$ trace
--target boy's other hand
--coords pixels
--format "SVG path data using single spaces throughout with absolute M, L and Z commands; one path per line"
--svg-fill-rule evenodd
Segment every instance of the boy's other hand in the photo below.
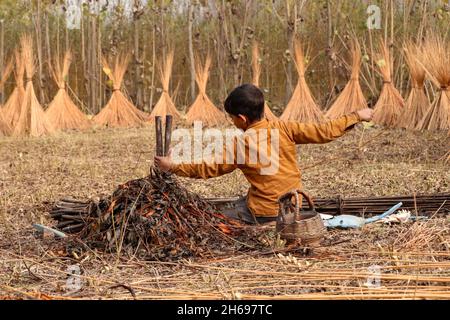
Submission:
M 372 120 L 374 112 L 372 109 L 368 108 L 367 108 L 365 109 L 364 109 L 357 111 L 357 113 L 361 121 L 366 121 L 368 122 Z
M 172 164 L 171 152 L 169 150 L 169 156 L 163 156 L 165 157 L 159 156 L 155 156 L 154 158 L 154 162 L 156 166 L 157 167 L 161 170 L 165 172 L 167 172 L 171 170 Z

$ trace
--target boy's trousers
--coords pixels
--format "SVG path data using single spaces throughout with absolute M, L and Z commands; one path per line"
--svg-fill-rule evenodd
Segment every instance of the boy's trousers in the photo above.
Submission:
M 221 213 L 230 218 L 243 221 L 249 224 L 263 224 L 272 222 L 276 221 L 277 217 L 255 217 L 249 209 L 247 205 L 247 197 L 243 197 L 235 201 L 234 201 L 221 210 Z

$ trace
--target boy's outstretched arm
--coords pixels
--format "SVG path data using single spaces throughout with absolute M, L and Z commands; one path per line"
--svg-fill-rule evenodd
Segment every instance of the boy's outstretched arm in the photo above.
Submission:
M 370 121 L 373 116 L 373 110 L 368 108 L 340 117 L 337 119 L 322 123 L 311 123 L 287 122 L 285 123 L 287 132 L 293 141 L 298 144 L 311 143 L 326 143 L 334 140 L 342 136 L 347 131 L 353 128 L 355 124 L 361 121 Z
M 175 164 L 172 160 L 170 155 L 167 157 L 161 157 L 155 156 L 155 165 L 163 171 L 167 172 L 171 172 L 179 176 L 201 179 L 206 179 L 220 176 L 229 173 L 233 171 L 237 168 L 237 164 L 229 164 L 225 163 L 219 164 L 214 162 L 208 163 L 204 161 L 199 164 Z

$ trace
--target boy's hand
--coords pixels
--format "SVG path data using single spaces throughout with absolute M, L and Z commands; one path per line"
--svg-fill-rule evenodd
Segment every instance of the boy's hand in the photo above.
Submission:
M 155 156 L 154 158 L 154 162 L 156 166 L 157 167 L 164 172 L 169 172 L 172 166 L 172 162 L 171 153 L 169 150 L 169 156 L 162 157 L 160 156 Z
M 367 121 L 368 122 L 372 120 L 374 112 L 372 109 L 368 108 L 365 108 L 367 109 L 364 109 L 357 111 L 357 113 L 362 122 L 363 121 Z

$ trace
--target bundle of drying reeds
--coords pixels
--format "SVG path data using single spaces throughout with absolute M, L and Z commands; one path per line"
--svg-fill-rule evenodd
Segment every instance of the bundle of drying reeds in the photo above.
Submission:
M 200 121 L 204 127 L 221 126 L 227 123 L 227 119 L 224 113 L 215 106 L 206 94 L 206 88 L 209 75 L 209 71 L 211 64 L 211 57 L 208 55 L 205 61 L 205 64 L 197 63 L 196 70 L 196 80 L 199 90 L 198 96 L 194 102 L 190 107 L 186 115 L 187 124 L 192 124 L 196 121 Z
M 172 71 L 174 56 L 174 52 L 170 51 L 166 58 L 164 63 L 159 70 L 161 82 L 163 89 L 162 95 L 150 114 L 150 121 L 154 122 L 156 116 L 161 116 L 164 120 L 167 115 L 173 115 L 173 121 L 178 121 L 182 117 L 176 108 L 174 103 L 169 93 L 169 89 L 170 79 Z
M 404 109 L 399 118 L 398 127 L 414 130 L 416 128 L 430 107 L 430 103 L 424 88 L 425 74 L 426 76 L 425 70 L 419 62 L 418 59 L 419 47 L 410 42 L 405 45 L 404 51 L 407 63 L 410 71 L 411 79 L 411 90 Z
M 66 130 L 75 129 L 82 130 L 90 127 L 90 122 L 82 111 L 74 103 L 68 93 L 66 87 L 66 83 L 72 59 L 72 55 L 70 51 L 67 51 L 62 62 L 59 58 L 55 59 L 54 66 L 51 68 L 54 79 L 58 86 L 59 90 L 46 111 L 46 114 L 53 127 L 58 130 Z
M 355 111 L 367 108 L 367 102 L 365 98 L 360 85 L 359 76 L 361 65 L 361 50 L 358 41 L 354 39 L 351 46 L 352 65 L 351 74 L 351 78 L 339 96 L 330 108 L 326 114 L 327 117 L 331 119 L 335 119 L 347 114 L 349 114 Z
M 306 69 L 305 64 L 305 58 L 300 40 L 296 40 L 294 44 L 295 56 L 295 63 L 298 74 L 298 81 L 295 90 L 280 119 L 284 121 L 297 121 L 307 123 L 323 122 L 324 118 L 322 112 L 316 103 L 308 86 L 305 79 L 305 73 Z
M 11 73 L 13 66 L 13 61 L 11 58 L 4 68 L 0 79 L 0 92 L 3 92 L 4 86 L 5 83 Z M 7 122 L 3 115 L 3 111 L 0 107 L 0 136 L 8 136 L 12 133 L 12 129 L 8 123 Z
M 21 41 L 22 58 L 25 66 L 26 78 L 25 90 L 20 107 L 20 116 L 13 130 L 13 135 L 42 136 L 53 132 L 54 129 L 48 120 L 43 109 L 40 104 L 36 96 L 33 85 L 32 80 L 35 70 L 33 51 L 32 40 L 31 36 L 22 36 Z
M 148 119 L 148 115 L 135 107 L 121 90 L 123 79 L 129 62 L 130 56 L 127 54 L 120 54 L 116 56 L 112 71 L 110 67 L 111 64 L 104 58 L 102 60 L 103 70 L 111 81 L 113 86 L 113 91 L 109 101 L 103 109 L 93 118 L 94 122 L 102 126 L 115 127 L 134 127 L 141 126 Z
M 388 127 L 393 127 L 397 125 L 399 117 L 403 110 L 405 103 L 402 97 L 392 82 L 393 78 L 392 76 L 393 64 L 390 55 L 389 50 L 384 42 L 380 39 L 379 52 L 376 56 L 377 61 L 376 62 L 380 70 L 381 75 L 383 79 L 383 87 L 377 102 L 374 108 L 373 122 Z
M 423 119 L 419 123 L 417 128 L 421 130 L 446 130 L 450 129 L 450 42 L 437 36 L 430 36 L 423 46 L 420 55 L 420 60 L 432 82 L 438 87 L 439 93 L 432 105 L 426 113 Z
M 258 43 L 256 41 L 253 43 L 252 50 L 252 63 L 253 79 L 252 81 L 255 86 L 259 87 L 259 82 L 261 74 L 261 69 L 260 56 Z M 264 111 L 264 115 L 268 120 L 273 121 L 278 119 L 272 112 L 269 107 L 267 103 L 268 102 L 265 102 Z
M 15 65 L 14 74 L 16 85 L 13 91 L 4 106 L 3 111 L 4 118 L 7 122 L 10 127 L 14 128 L 18 121 L 20 114 L 21 109 L 21 105 L 25 91 L 24 87 L 24 83 L 23 79 L 25 71 L 25 66 L 21 54 L 19 50 L 15 50 L 14 54 L 15 58 Z

